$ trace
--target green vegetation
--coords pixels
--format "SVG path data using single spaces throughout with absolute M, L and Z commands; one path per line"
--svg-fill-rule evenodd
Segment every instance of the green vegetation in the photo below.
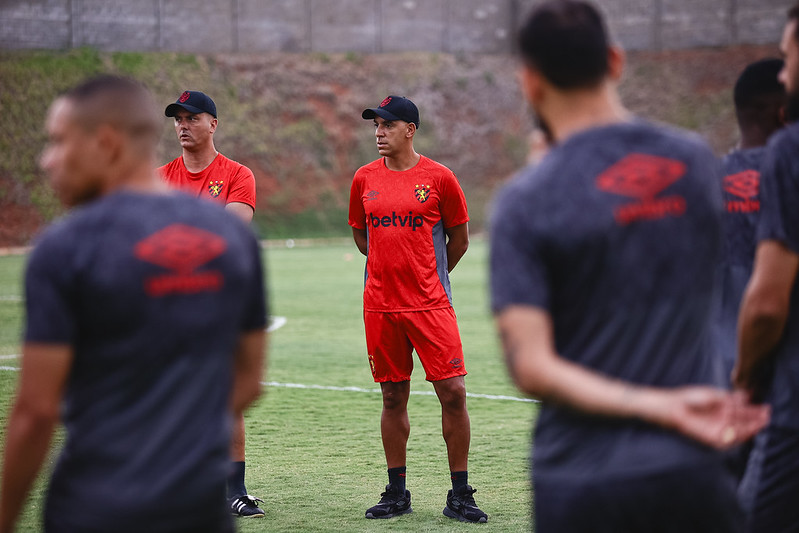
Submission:
M 361 309 L 363 259 L 352 244 L 267 249 L 272 314 L 287 317 L 286 325 L 271 335 L 268 382 L 356 388 L 365 390 L 318 390 L 271 385 L 246 417 L 248 444 L 247 486 L 251 494 L 264 498 L 267 515 L 263 520 L 238 521 L 240 532 L 353 531 L 473 531 L 475 525 L 458 523 L 442 515 L 449 478 L 440 424 L 440 409 L 418 364 L 412 383 L 413 394 L 409 406 L 412 429 L 409 445 L 408 486 L 413 496 L 414 513 L 386 521 L 367 521 L 363 516 L 365 509 L 377 502 L 387 480 L 379 432 L 380 396 L 370 374 L 366 356 Z M 478 490 L 476 501 L 491 517 L 479 530 L 490 532 L 517 532 L 529 529 L 530 500 L 528 459 L 531 422 L 536 412 L 535 404 L 515 401 L 469 398 L 472 429 L 470 481 Z M 486 245 L 477 240 L 452 274 L 453 290 L 468 370 L 467 387 L 471 393 L 517 396 L 506 376 L 486 303 Z M 0 257 L 0 354 L 18 354 L 22 307 L 19 301 L 23 257 Z M 29 501 L 19 531 L 39 532 L 47 471 Z M 5 427 L 18 372 L 0 370 L 0 423 Z M 0 360 L 0 366 L 18 366 L 18 360 Z M 59 433 L 55 448 L 63 441 Z
M 173 101 L 184 89 L 204 90 L 216 100 L 220 121 L 215 145 L 223 154 L 252 168 L 258 183 L 256 223 L 263 235 L 291 238 L 349 235 L 349 228 L 341 215 L 346 209 L 350 182 L 356 168 L 378 157 L 370 125 L 360 117 L 361 109 L 378 104 L 387 94 L 406 94 L 420 105 L 422 125 L 416 139 L 417 150 L 453 169 L 467 195 L 474 231 L 484 229 L 486 207 L 496 186 L 525 163 L 532 120 L 518 90 L 515 59 L 505 55 L 446 54 L 436 53 L 357 54 L 347 53 L 197 55 L 174 53 L 104 52 L 84 48 L 67 51 L 0 51 L 0 107 L 5 123 L 0 135 L 0 226 L 17 228 L 5 205 L 31 211 L 31 221 L 47 220 L 61 212 L 36 162 L 45 142 L 43 127 L 47 106 L 56 95 L 88 76 L 104 72 L 130 75 L 146 83 L 164 105 Z M 696 130 L 708 138 L 717 153 L 725 153 L 737 140 L 729 90 L 744 64 L 775 53 L 771 46 L 630 54 L 629 67 L 620 87 L 624 102 L 639 116 Z M 181 154 L 171 123 L 166 117 L 157 162 L 165 163 Z M 16 231 L 17 239 L 0 245 L 26 244 L 31 231 Z

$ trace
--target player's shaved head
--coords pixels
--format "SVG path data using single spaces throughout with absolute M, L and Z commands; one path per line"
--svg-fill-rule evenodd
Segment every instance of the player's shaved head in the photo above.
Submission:
M 775 58 L 761 60 L 750 64 L 743 70 L 734 87 L 733 96 L 738 123 L 744 137 L 758 137 L 756 145 L 765 144 L 766 139 L 783 125 L 782 113 L 787 101 L 785 88 L 778 78 L 780 72 L 784 67 L 784 60 Z
M 137 144 L 137 149 L 155 150 L 161 131 L 161 119 L 157 105 L 149 90 L 138 81 L 119 76 L 103 75 L 86 81 L 64 93 L 61 98 L 72 104 L 72 119 L 84 128 L 91 131 L 102 125 L 108 125 L 115 129 L 123 131 Z
M 608 56 L 609 41 L 602 17 L 595 7 L 586 2 L 575 0 L 549 0 L 534 9 L 520 31 L 518 39 L 519 50 L 524 60 L 533 68 L 538 71 L 557 88 L 565 90 L 595 87 L 601 83 L 609 71 Z
M 149 91 L 137 81 L 115 76 L 102 76 L 88 80 L 58 97 L 50 108 L 47 121 L 48 143 L 41 157 L 41 167 L 49 173 L 51 185 L 63 203 L 68 206 L 85 203 L 122 186 L 136 186 L 148 188 L 156 178 L 154 172 L 156 149 L 162 125 L 157 106 Z

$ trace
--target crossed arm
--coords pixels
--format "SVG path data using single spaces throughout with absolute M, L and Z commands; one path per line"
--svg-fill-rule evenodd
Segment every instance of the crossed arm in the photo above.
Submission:
M 517 305 L 504 310 L 497 316 L 497 324 L 503 344 L 509 371 L 517 386 L 524 392 L 549 402 L 562 404 L 593 415 L 622 418 L 635 418 L 676 431 L 712 447 L 725 448 L 748 439 L 768 423 L 769 407 L 749 405 L 742 394 L 732 394 L 708 386 L 690 386 L 673 389 L 647 387 L 612 379 L 560 357 L 554 346 L 553 324 L 549 313 L 536 307 Z
M 249 205 L 245 203 L 241 202 L 232 202 L 225 205 L 225 209 L 232 213 L 238 217 L 246 223 L 250 223 L 252 221 L 254 214 L 254 209 Z
M 468 222 L 444 229 L 447 239 L 446 249 L 447 251 L 448 271 L 452 271 L 467 250 L 469 245 Z M 367 234 L 367 230 L 352 227 L 353 238 L 358 249 L 363 255 L 367 255 L 368 247 Z

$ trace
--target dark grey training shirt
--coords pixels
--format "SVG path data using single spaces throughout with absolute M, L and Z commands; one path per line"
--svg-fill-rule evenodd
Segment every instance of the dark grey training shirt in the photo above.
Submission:
M 182 195 L 145 195 L 126 192 L 110 195 L 72 213 L 42 236 L 31 256 L 26 275 L 27 319 L 26 341 L 68 344 L 76 351 L 65 394 L 63 416 L 67 437 L 49 488 L 46 512 L 47 531 L 113 531 L 117 532 L 224 531 L 231 527 L 225 503 L 225 483 L 229 462 L 229 405 L 234 347 L 241 333 L 266 326 L 265 296 L 259 247 L 250 230 L 221 207 Z
M 547 310 L 553 318 L 556 349 L 562 357 L 605 375 L 635 383 L 663 387 L 719 382 L 719 363 L 710 343 L 709 315 L 713 291 L 713 277 L 720 244 L 721 205 L 718 162 L 709 149 L 695 137 L 642 122 L 631 122 L 593 129 L 577 134 L 552 150 L 538 166 L 526 169 L 500 192 L 491 217 L 491 286 L 493 311 L 499 312 L 511 305 L 527 305 Z M 626 476 L 719 460 L 716 452 L 674 433 L 642 423 L 589 416 L 545 403 L 539 416 L 534 445 L 534 474 L 579 479 L 592 476 Z

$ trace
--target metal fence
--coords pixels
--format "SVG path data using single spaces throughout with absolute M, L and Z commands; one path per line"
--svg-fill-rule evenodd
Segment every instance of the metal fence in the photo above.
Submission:
M 0 49 L 29 48 L 63 49 L 86 46 L 107 50 L 134 51 L 181 51 L 203 53 L 230 52 L 347 52 L 372 53 L 404 51 L 502 53 L 511 50 L 514 31 L 526 12 L 541 0 L 0 0 Z M 652 50 L 778 42 L 789 1 L 785 0 L 601 0 L 597 2 L 606 13 L 614 35 L 627 49 Z

